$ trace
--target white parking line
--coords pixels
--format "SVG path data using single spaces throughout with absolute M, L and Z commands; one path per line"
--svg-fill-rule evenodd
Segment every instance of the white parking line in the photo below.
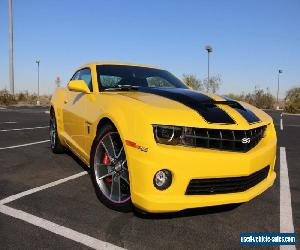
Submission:
M 280 232 L 283 233 L 295 233 L 294 228 L 292 211 L 291 200 L 291 195 L 289 181 L 288 169 L 286 157 L 286 152 L 285 147 L 280 147 Z M 296 249 L 296 247 L 294 246 L 286 246 L 282 245 L 281 244 L 280 249 Z
M 290 125 L 285 125 L 285 127 L 300 127 L 300 125 L 292 124 L 288 124 Z
M 298 113 L 295 114 L 291 113 L 283 113 L 284 115 L 291 116 L 300 116 L 300 114 Z
M 49 140 L 43 140 L 45 141 L 41 141 L 30 143 L 18 145 L 5 147 L 0 148 L 0 150 L 12 149 L 16 148 L 29 146 L 37 144 L 45 143 L 51 141 Z
M 77 174 L 55 181 L 42 186 L 31 189 L 8 197 L 0 201 L 0 212 L 7 215 L 21 220 L 51 232 L 82 244 L 95 249 L 106 249 L 113 250 L 124 249 L 122 248 L 107 242 L 99 240 L 90 236 L 60 225 L 28 213 L 23 211 L 12 208 L 5 205 L 3 205 L 13 201 L 29 195 L 63 183 L 80 177 L 88 173 L 84 171 Z
M 0 124 L 16 124 L 18 122 L 11 121 L 7 121 L 5 122 L 1 122 Z
M 79 173 L 62 179 L 46 184 L 42 186 L 38 187 L 22 192 L 15 195 L 10 196 L 1 200 L 0 201 L 0 205 L 3 205 L 7 203 L 11 202 L 15 200 L 23 197 L 37 192 L 63 183 L 80 177 L 87 174 L 87 172 L 85 171 Z
M 102 241 L 87 235 L 81 233 L 71 229 L 57 224 L 39 217 L 33 215 L 20 210 L 15 209 L 4 205 L 0 205 L 0 212 L 7 215 L 21 220 L 29 223 L 36 226 L 44 229 L 58 235 L 62 236 L 66 238 L 77 242 L 94 249 L 124 249 L 104 241 Z
M 8 109 L 5 108 L 1 109 L 0 107 L 0 111 L 3 112 L 16 112 L 25 114 L 30 113 L 40 114 L 39 113 L 45 114 L 45 111 L 47 111 L 47 109 L 36 109 L 32 108 L 28 109 L 12 109 L 8 108 Z
M 9 129 L 0 130 L 0 132 L 6 132 L 15 131 L 30 130 L 40 129 L 49 128 L 49 126 L 41 126 L 37 127 L 23 128 Z
M 280 130 L 283 130 L 283 121 L 281 117 L 280 122 Z

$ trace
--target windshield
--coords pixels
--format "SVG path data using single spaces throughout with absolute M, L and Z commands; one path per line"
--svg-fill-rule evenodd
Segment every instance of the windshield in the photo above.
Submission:
M 144 67 L 135 66 L 119 65 L 97 65 L 97 72 L 99 85 L 99 89 L 102 90 L 119 87 L 124 85 L 131 86 L 143 87 L 156 88 L 186 88 L 188 87 L 177 78 L 173 75 L 167 71 L 163 70 Z

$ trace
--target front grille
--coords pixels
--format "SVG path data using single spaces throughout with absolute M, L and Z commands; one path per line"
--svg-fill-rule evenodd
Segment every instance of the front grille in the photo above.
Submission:
M 182 139 L 185 145 L 196 147 L 209 148 L 223 150 L 231 151 L 246 152 L 248 151 L 257 145 L 264 135 L 265 130 L 267 126 L 262 126 L 257 128 L 248 130 L 235 130 L 215 129 L 193 128 L 188 128 L 188 129 Z
M 219 194 L 230 193 L 241 192 L 245 191 L 261 182 L 267 177 L 269 170 L 269 166 L 268 166 L 248 176 L 238 177 L 221 178 L 199 179 L 192 179 L 190 182 L 186 191 L 186 195 L 202 195 Z

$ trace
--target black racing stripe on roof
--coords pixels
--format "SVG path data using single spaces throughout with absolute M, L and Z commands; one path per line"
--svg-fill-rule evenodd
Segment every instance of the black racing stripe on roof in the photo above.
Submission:
M 213 99 L 206 95 L 199 92 L 188 89 L 178 88 L 139 88 L 139 91 L 146 93 L 154 94 L 163 97 L 176 101 L 198 112 L 207 122 L 212 123 L 231 124 L 235 124 L 235 122 L 225 111 L 221 109 L 215 104 Z

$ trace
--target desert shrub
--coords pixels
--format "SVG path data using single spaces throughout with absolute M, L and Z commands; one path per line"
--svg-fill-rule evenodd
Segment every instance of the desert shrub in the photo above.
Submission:
M 287 93 L 285 99 L 285 105 L 284 109 L 286 112 L 293 113 L 299 113 L 300 111 L 300 87 L 296 87 L 287 91 Z
M 49 95 L 44 95 L 40 96 L 40 101 L 41 105 L 45 106 L 49 106 L 50 105 L 51 97 L 53 96 Z
M 17 93 L 16 99 L 19 101 L 17 102 L 22 102 L 26 101 L 28 93 L 22 92 L 18 94 Z
M 183 78 L 182 79 L 185 84 L 191 88 L 195 90 L 203 90 L 203 86 L 201 80 L 198 79 L 195 75 L 191 74 L 183 74 Z
M 17 103 L 17 101 L 14 95 L 10 94 L 7 90 L 3 90 L 1 91 L 0 92 L 0 105 L 12 105 Z
M 274 108 L 275 100 L 275 98 L 270 92 L 268 88 L 265 92 L 263 89 L 255 88 L 255 89 L 252 93 L 237 95 L 233 94 L 229 94 L 227 95 L 229 98 L 237 100 L 246 102 L 259 108 L 266 109 L 270 109 Z
M 215 75 L 217 76 L 211 76 L 208 82 L 208 78 L 205 78 L 203 81 L 203 85 L 206 92 L 216 93 L 220 88 L 222 84 L 222 80 L 220 75 Z
M 255 88 L 254 92 L 245 96 L 245 101 L 259 108 L 268 109 L 270 109 L 274 108 L 275 100 L 274 96 L 270 93 L 268 89 L 265 91 L 262 89 Z
M 28 91 L 23 91 L 25 92 L 21 92 L 15 95 L 18 102 L 27 103 L 30 98 L 30 93 L 29 95 Z
M 24 92 L 21 92 L 17 94 L 16 93 L 16 98 L 18 102 L 18 103 L 23 104 L 36 104 L 37 100 L 37 95 L 35 94 L 31 94 L 27 91 L 22 91 Z
M 231 99 L 239 101 L 245 101 L 245 97 L 244 94 L 237 94 L 229 93 L 231 94 L 227 94 L 226 96 Z
M 36 103 L 38 99 L 37 95 L 35 94 L 31 94 L 28 96 L 27 103 L 30 104 L 36 104 Z
M 27 91 L 20 92 L 14 95 L 10 94 L 7 90 L 0 90 L 0 105 L 4 105 L 5 106 L 18 104 L 21 105 L 36 105 L 38 98 L 36 94 L 35 93 L 31 94 Z M 43 106 L 47 106 L 50 104 L 51 96 L 52 95 L 41 95 L 40 98 L 40 104 Z

